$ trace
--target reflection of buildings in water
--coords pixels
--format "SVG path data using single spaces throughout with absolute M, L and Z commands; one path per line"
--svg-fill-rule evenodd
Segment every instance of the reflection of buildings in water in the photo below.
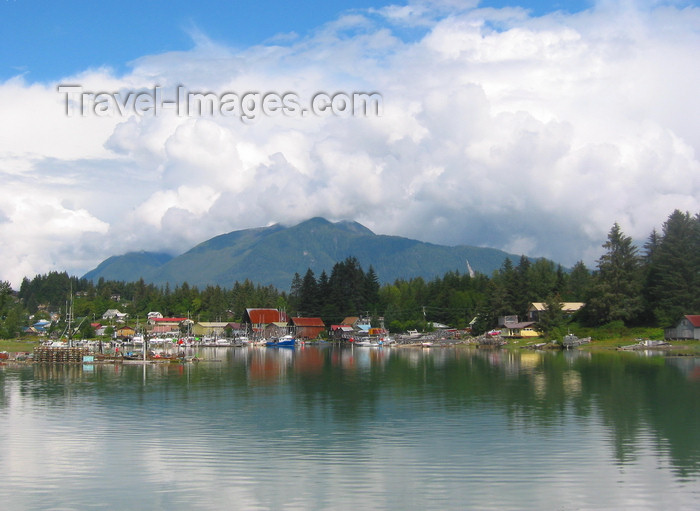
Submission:
M 454 348 L 435 348 L 430 350 L 430 353 L 424 354 L 432 357 L 434 367 L 439 368 L 443 368 L 446 364 L 448 357 L 451 358 L 454 352 Z
M 258 348 L 248 348 L 248 380 L 258 382 L 275 382 L 280 380 L 287 372 L 288 367 L 293 363 L 294 349 L 278 348 L 256 347 Z
M 529 352 L 525 353 L 520 353 L 520 367 L 522 372 L 533 372 L 539 365 L 542 359 L 542 353 L 534 352 Z
M 592 353 L 588 351 L 581 350 L 575 349 L 563 349 L 563 355 L 565 359 L 570 366 L 573 362 L 583 359 L 584 360 L 592 360 Z
M 424 357 L 423 350 L 412 349 L 403 349 L 402 354 L 407 361 L 409 366 L 415 368 L 421 363 Z
M 81 381 L 86 375 L 84 371 L 83 364 L 43 364 L 37 363 L 33 365 L 34 375 L 34 379 L 47 381 L 60 380 L 67 382 Z M 87 372 L 92 373 L 92 371 Z
M 501 366 L 504 368 L 506 377 L 514 378 L 518 378 L 521 372 L 521 361 L 518 353 L 508 350 L 503 353 L 501 360 Z
M 334 366 L 338 367 L 338 366 L 346 370 L 357 370 L 357 361 L 355 355 L 354 349 L 338 349 L 333 351 L 332 362 Z
M 497 347 L 479 347 L 475 352 L 475 356 L 486 359 L 490 366 L 501 368 L 507 377 L 515 378 L 519 375 L 521 365 L 520 354 L 509 350 L 501 349 Z
M 341 351 L 342 352 L 352 361 L 352 368 L 360 370 L 367 370 L 371 368 L 384 367 L 388 359 L 390 349 L 381 347 L 353 346 L 349 348 L 342 348 Z
M 321 373 L 324 365 L 324 358 L 320 349 L 316 347 L 300 347 L 294 357 L 294 369 L 296 373 L 308 375 Z
M 543 399 L 546 394 L 546 378 L 544 373 L 538 372 L 533 375 L 533 384 L 535 397 L 539 399 Z
M 563 373 L 563 387 L 566 397 L 574 397 L 580 395 L 582 386 L 581 385 L 581 376 L 579 372 L 574 370 L 568 370 Z
M 700 357 L 666 357 L 665 363 L 678 369 L 687 379 L 695 381 L 700 381 Z

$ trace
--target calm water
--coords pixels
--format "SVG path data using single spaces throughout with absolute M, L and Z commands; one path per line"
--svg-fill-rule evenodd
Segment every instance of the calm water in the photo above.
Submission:
M 637 354 L 541 353 L 469 349 L 389 349 L 324 347 L 292 350 L 264 348 L 214 348 L 200 351 L 207 360 L 196 364 L 73 366 L 0 366 L 0 429 L 2 433 L 0 503 L 2 510 L 85 510 L 94 509 L 169 510 L 272 509 L 276 510 L 469 509 L 700 509 L 700 359 L 684 357 L 642 356 Z

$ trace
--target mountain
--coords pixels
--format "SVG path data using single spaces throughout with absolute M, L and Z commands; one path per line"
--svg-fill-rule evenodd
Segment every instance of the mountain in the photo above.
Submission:
M 146 252 L 130 253 L 120 256 L 110 257 L 83 277 L 95 281 L 102 277 L 106 280 L 134 281 L 142 277 L 145 281 L 161 285 L 168 283 L 172 285 L 184 282 L 201 288 L 209 284 L 231 287 L 235 282 L 247 279 L 265 285 L 273 285 L 281 290 L 288 291 L 295 271 L 302 276 L 310 267 L 318 277 L 324 269 L 330 275 L 333 265 L 351 256 L 355 256 L 366 271 L 372 265 L 382 284 L 401 278 L 408 279 L 420 276 L 428 280 L 451 271 L 467 272 L 467 260 L 475 271 L 490 275 L 509 256 L 516 265 L 520 256 L 494 249 L 469 246 L 443 246 L 396 236 L 378 235 L 357 222 L 343 221 L 334 223 L 322 218 L 313 218 L 292 227 L 285 227 L 278 224 L 269 227 L 241 230 L 217 236 L 201 243 L 190 250 L 176 257 Z
M 97 282 L 103 276 L 105 280 L 124 281 L 132 281 L 137 280 L 142 275 L 158 268 L 172 259 L 171 255 L 163 253 L 157 253 L 141 251 L 128 253 L 120 256 L 112 256 L 101 263 L 94 269 L 84 275 L 83 278 Z M 133 275 L 137 275 L 135 279 Z

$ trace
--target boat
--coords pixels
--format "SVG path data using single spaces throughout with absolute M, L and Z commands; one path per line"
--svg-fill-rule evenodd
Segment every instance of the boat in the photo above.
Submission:
M 290 335 L 286 335 L 278 339 L 265 342 L 265 346 L 270 347 L 295 347 L 296 341 L 294 337 Z
M 380 345 L 379 343 L 370 339 L 362 339 L 364 340 L 359 340 L 354 342 L 354 345 L 360 347 L 379 347 Z
M 122 360 L 144 360 L 144 356 L 142 352 L 128 352 L 126 353 L 122 353 L 121 356 Z
M 635 344 L 623 346 L 618 347 L 617 350 L 627 351 L 630 350 L 642 350 L 658 348 L 667 348 L 671 346 L 671 344 L 665 341 L 660 340 L 638 339 L 638 342 Z
M 567 349 L 580 346 L 591 342 L 591 338 L 589 337 L 580 339 L 575 335 L 570 333 L 563 337 L 562 346 Z

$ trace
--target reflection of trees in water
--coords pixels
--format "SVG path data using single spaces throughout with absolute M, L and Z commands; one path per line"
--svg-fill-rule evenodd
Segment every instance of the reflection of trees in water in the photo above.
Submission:
M 322 403 L 330 407 L 341 422 L 360 423 L 366 414 L 381 414 L 381 406 L 391 402 L 391 397 L 409 396 L 438 409 L 459 411 L 473 406 L 486 404 L 503 408 L 513 424 L 543 431 L 551 427 L 559 428 L 572 419 L 599 420 L 610 432 L 614 455 L 621 464 L 634 461 L 642 444 L 651 435 L 660 455 L 668 454 L 679 476 L 700 473 L 700 437 L 697 433 L 700 423 L 700 387 L 664 357 L 641 357 L 636 354 L 594 353 L 579 351 L 548 353 L 469 349 L 435 350 L 436 356 L 423 350 L 401 349 L 384 351 L 385 355 L 378 359 L 357 360 L 357 348 L 352 356 L 345 352 L 344 363 L 332 363 L 333 350 L 327 350 L 321 371 L 296 373 L 295 378 L 307 406 L 318 406 Z
M 75 399 L 102 399 L 120 407 L 153 403 L 165 399 L 175 399 L 194 410 L 222 406 L 222 399 L 228 399 L 226 414 L 235 414 L 238 407 L 253 406 L 260 392 L 286 396 L 284 401 L 308 418 L 320 414 L 331 418 L 338 429 L 361 428 L 369 420 L 380 420 L 387 407 L 400 406 L 408 418 L 415 407 L 457 414 L 479 405 L 503 410 L 513 427 L 525 427 L 544 435 L 548 428 L 562 428 L 573 420 L 601 422 L 609 431 L 615 458 L 624 465 L 635 460 L 640 448 L 653 438 L 658 456 L 669 455 L 677 476 L 684 477 L 700 473 L 700 383 L 692 378 L 695 364 L 677 364 L 673 358 L 643 357 L 633 353 L 591 353 L 579 350 L 552 353 L 468 348 L 446 349 L 398 349 L 344 348 L 332 347 L 289 350 L 233 348 L 199 364 L 159 364 L 143 366 L 97 365 L 88 370 L 81 365 L 24 365 L 0 371 L 0 408 L 8 407 L 14 393 L 49 406 L 63 406 Z

